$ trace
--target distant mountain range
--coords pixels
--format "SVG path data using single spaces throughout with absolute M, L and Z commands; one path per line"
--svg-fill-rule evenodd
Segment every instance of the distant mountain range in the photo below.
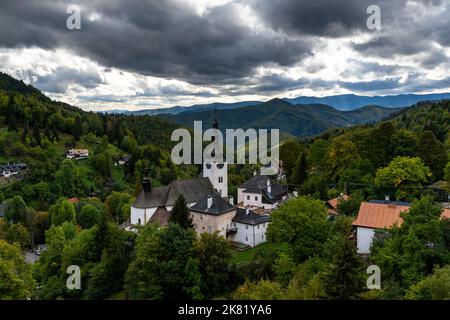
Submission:
M 153 115 L 168 114 L 189 113 L 201 111 L 214 110 L 235 109 L 259 104 L 263 103 L 260 101 L 243 101 L 245 102 L 229 103 L 220 103 L 202 104 L 198 104 L 186 107 L 177 106 L 168 108 L 152 109 L 148 109 L 135 111 L 119 110 L 115 110 L 103 111 L 106 113 L 118 113 L 130 115 Z
M 317 104 L 315 103 L 326 104 L 332 106 L 336 109 L 344 111 L 357 109 L 369 105 L 375 105 L 383 107 L 392 108 L 403 107 L 410 106 L 422 101 L 435 101 L 447 99 L 450 99 L 450 93 L 445 93 L 441 94 L 427 94 L 423 95 L 409 94 L 378 96 L 362 96 L 351 94 L 330 96 L 326 97 L 310 97 L 306 96 L 290 99 L 284 99 L 294 104 Z
M 270 129 L 275 128 L 289 135 L 301 137 L 316 135 L 334 127 L 344 127 L 358 124 L 369 123 L 379 121 L 402 109 L 398 108 L 387 108 L 376 106 L 368 106 L 358 109 L 350 111 L 343 111 L 337 110 L 330 106 L 322 104 L 301 104 L 295 105 L 283 99 L 275 99 L 259 104 L 245 107 L 223 110 L 202 110 L 194 112 L 184 112 L 176 114 L 161 114 L 160 116 L 168 120 L 187 127 L 192 127 L 194 121 L 202 121 L 205 129 L 210 127 L 215 117 L 217 117 L 221 128 L 256 128 L 254 129 L 265 128 Z
M 351 94 L 338 95 L 323 97 L 303 96 L 295 98 L 284 98 L 283 100 L 295 105 L 302 104 L 325 104 L 331 106 L 336 109 L 342 111 L 351 111 L 365 106 L 374 105 L 387 108 L 395 108 L 411 106 L 419 102 L 428 101 L 437 101 L 446 99 L 450 99 L 450 93 L 443 93 L 441 94 L 407 94 L 380 96 L 363 96 Z M 168 108 L 148 109 L 136 111 L 118 110 L 103 111 L 106 113 L 117 113 L 133 115 L 153 115 L 168 114 L 189 113 L 211 110 L 228 110 L 257 105 L 263 103 L 263 101 L 245 101 L 234 103 L 221 103 L 199 104 L 184 107 L 178 106 Z

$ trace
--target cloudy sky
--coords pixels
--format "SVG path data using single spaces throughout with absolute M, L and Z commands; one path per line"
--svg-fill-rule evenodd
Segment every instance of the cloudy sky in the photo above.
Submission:
M 309 95 L 321 96 L 348 93 L 371 95 L 406 93 L 450 92 L 450 0 L 151 0 L 84 0 L 80 1 L 44 0 L 0 0 L 0 70 L 34 85 L 51 97 L 90 110 L 125 109 L 134 110 L 216 102 L 229 102 Z M 67 7 L 76 3 L 81 9 L 81 30 L 67 30 Z M 370 30 L 367 26 L 369 5 L 378 5 L 381 10 L 381 30 Z

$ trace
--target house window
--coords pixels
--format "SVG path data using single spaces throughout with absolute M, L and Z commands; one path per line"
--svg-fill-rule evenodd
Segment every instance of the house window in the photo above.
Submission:
M 260 227 L 258 224 L 257 227 L 258 231 Z
M 248 236 L 246 236 L 246 241 L 248 241 Z
M 264 235 L 263 233 L 261 239 L 264 240 Z
M 141 219 L 139 217 L 138 222 L 138 224 L 141 225 Z
M 248 229 L 248 225 L 246 225 L 246 229 Z
M 250 200 L 250 196 L 248 194 L 247 199 L 248 200 Z
M 223 178 L 221 175 L 219 178 L 218 176 L 218 181 L 219 183 L 223 183 Z
M 210 226 L 208 226 L 208 233 L 212 233 L 212 227 Z
M 234 223 L 234 227 L 236 227 L 236 223 Z
M 255 197 L 255 201 L 258 201 L 258 197 L 256 195 Z

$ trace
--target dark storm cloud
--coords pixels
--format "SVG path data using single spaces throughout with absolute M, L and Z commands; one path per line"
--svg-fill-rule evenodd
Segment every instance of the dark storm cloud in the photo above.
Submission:
M 340 75 L 346 77 L 350 77 L 363 75 L 370 74 L 381 77 L 394 74 L 397 72 L 401 71 L 405 68 L 397 65 L 387 65 L 381 64 L 377 62 L 365 62 L 354 59 L 350 59 L 350 61 L 352 68 L 346 70 Z
M 240 0 L 249 5 L 267 30 L 254 30 L 248 24 L 249 19 L 233 4 L 227 4 L 210 9 L 200 15 L 189 4 L 176 0 L 84 0 L 76 1 L 82 8 L 82 31 L 66 30 L 67 6 L 75 2 L 67 0 L 0 0 L 0 47 L 10 48 L 25 47 L 38 47 L 46 49 L 64 48 L 97 62 L 107 71 L 116 68 L 141 74 L 183 80 L 195 85 L 205 85 L 229 95 L 274 93 L 303 88 L 324 89 L 342 88 L 358 91 L 373 91 L 415 87 L 414 83 L 425 85 L 426 80 L 411 77 L 406 83 L 399 83 L 398 72 L 407 72 L 409 68 L 359 61 L 355 56 L 354 67 L 341 75 L 363 79 L 366 74 L 376 75 L 385 79 L 368 82 L 326 81 L 315 78 L 314 74 L 326 66 L 314 60 L 306 66 L 303 59 L 319 51 L 318 47 L 331 38 L 363 34 L 370 36 L 362 43 L 360 38 L 350 46 L 364 56 L 388 58 L 406 56 L 409 62 L 418 62 L 423 68 L 432 69 L 448 61 L 446 54 L 436 43 L 444 47 L 450 46 L 450 0 Z M 53 75 L 38 77 L 36 83 L 42 90 L 59 93 L 76 83 L 85 88 L 93 88 L 101 83 L 100 76 L 93 72 L 80 72 L 70 68 L 70 60 L 65 68 L 58 68 Z M 301 65 L 312 77 L 295 79 L 279 74 L 258 77 L 256 70 L 260 66 L 287 67 Z M 143 96 L 189 96 L 208 97 L 214 94 L 207 90 L 193 91 L 176 87 L 160 87 L 153 90 L 140 89 Z M 382 31 L 371 31 L 366 27 L 368 5 L 379 5 L 381 9 Z M 411 8 L 420 3 L 432 9 L 445 8 L 438 15 L 416 21 L 414 15 L 429 15 L 428 10 L 417 7 L 422 12 L 413 12 Z M 448 78 L 440 81 L 430 82 L 437 86 L 446 86 Z M 90 19 L 93 13 L 98 19 Z
M 51 74 L 44 76 L 36 76 L 36 80 L 32 83 L 42 90 L 47 92 L 56 93 L 65 93 L 70 84 L 71 85 L 75 84 L 88 89 L 96 88 L 95 87 L 102 83 L 102 79 L 98 73 L 94 71 L 82 71 L 74 69 L 63 67 L 59 67 Z
M 450 57 L 446 55 L 443 51 L 444 50 L 433 50 L 426 54 L 426 57 L 424 58 L 420 61 L 421 65 L 427 68 L 435 68 L 441 65 L 441 64 L 449 62 L 450 58 Z
M 328 81 L 316 78 L 302 78 L 294 79 L 281 74 L 271 74 L 258 77 L 248 81 L 248 83 L 244 86 L 238 86 L 234 85 L 226 88 L 222 88 L 223 93 L 231 96 L 248 95 L 270 94 L 274 94 L 285 91 L 294 90 L 305 88 L 313 88 L 318 90 L 323 89 L 330 89 L 336 86 L 338 82 L 332 81 Z
M 367 91 L 377 91 L 390 90 L 398 88 L 404 86 L 400 82 L 400 77 L 392 78 L 381 80 L 365 81 L 355 82 L 351 82 L 339 81 L 338 83 L 340 87 L 348 89 L 352 91 L 362 92 Z
M 403 34 L 396 33 L 396 35 L 387 35 L 374 38 L 365 43 L 358 44 L 354 44 L 353 48 L 362 53 L 369 55 L 373 55 L 385 58 L 391 57 L 394 55 L 413 55 L 425 51 L 430 48 L 430 43 L 429 39 L 425 39 L 419 38 L 411 40 L 411 35 L 407 32 L 403 32 Z
M 423 53 L 429 53 L 419 63 L 426 68 L 431 68 L 433 62 L 441 64 L 446 55 L 435 49 L 435 43 L 445 47 L 450 46 L 450 2 L 447 0 L 412 0 L 407 7 L 405 2 L 401 0 L 399 1 L 392 1 L 392 3 L 404 3 L 396 10 L 382 10 L 382 29 L 380 33 L 376 34 L 370 39 L 363 43 L 356 43 L 352 45 L 353 49 L 365 55 L 377 57 L 388 58 L 395 56 L 411 56 Z M 438 14 L 432 12 L 434 11 L 439 12 Z M 386 13 L 388 17 L 386 20 Z
M 252 5 L 262 18 L 270 24 L 275 29 L 295 34 L 334 37 L 338 37 L 348 35 L 358 31 L 368 32 L 366 22 L 368 17 L 367 8 L 371 5 L 379 5 L 384 19 L 390 19 L 394 13 L 400 9 L 405 0 L 397 0 L 393 1 L 387 0 L 294 0 L 252 0 Z
M 46 0 L 36 1 L 32 0 L 20 1 L 5 0 L 0 2 L 0 47 L 36 46 L 46 48 L 64 47 L 90 58 L 107 67 L 115 67 L 148 75 L 182 79 L 195 84 L 226 83 L 252 74 L 255 68 L 267 64 L 290 66 L 301 60 L 310 51 L 310 45 L 304 40 L 290 38 L 272 33 L 257 33 L 251 29 L 240 19 L 234 5 L 226 5 L 214 8 L 200 16 L 187 5 L 177 1 L 137 0 L 79 1 L 82 11 L 82 31 L 68 31 L 65 25 L 67 2 Z M 87 19 L 91 13 L 99 14 L 102 18 L 92 21 Z

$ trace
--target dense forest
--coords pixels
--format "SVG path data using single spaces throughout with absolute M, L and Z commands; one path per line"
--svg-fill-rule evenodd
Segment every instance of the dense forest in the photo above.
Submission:
M 267 233 L 268 241 L 250 252 L 238 255 L 230 249 L 228 242 L 216 234 L 197 235 L 183 215 L 187 209 L 181 198 L 173 210 L 175 219 L 165 229 L 151 223 L 141 227 L 136 235 L 118 226 L 129 219 L 130 206 L 141 187 L 140 182 L 144 168 L 149 168 L 153 186 L 165 185 L 176 179 L 196 176 L 200 172 L 197 166 L 175 166 L 170 159 L 170 133 L 178 126 L 159 117 L 111 115 L 89 113 L 63 103 L 52 101 L 33 88 L 2 73 L 0 77 L 0 163 L 23 162 L 29 167 L 20 177 L 1 182 L 0 201 L 4 205 L 5 215 L 0 221 L 0 299 L 337 299 L 450 299 L 450 222 L 439 218 L 442 208 L 436 204 L 436 195 L 426 187 L 439 180 L 450 181 L 450 101 L 420 104 L 396 113 L 380 123 L 330 130 L 316 137 L 289 140 L 282 145 L 280 154 L 285 172 L 284 182 L 302 195 L 287 202 L 272 214 Z M 375 242 L 371 255 L 364 260 L 358 255 L 352 237 L 352 223 L 362 200 L 383 199 L 386 194 L 394 199 L 413 202 L 403 224 Z M 249 166 L 231 166 L 229 179 L 231 194 L 255 169 Z M 368 290 L 366 268 L 370 264 L 380 265 L 383 283 L 381 290 Z M 324 202 L 343 192 L 352 197 L 338 205 L 339 215 L 334 220 L 328 217 Z M 81 266 L 81 289 L 68 290 L 66 268 L 71 265 Z M 49 246 L 32 265 L 25 262 L 23 254 L 38 243 Z M 70 148 L 88 148 L 88 159 L 67 160 L 64 153 Z M 120 166 L 119 159 L 128 154 L 130 160 Z

